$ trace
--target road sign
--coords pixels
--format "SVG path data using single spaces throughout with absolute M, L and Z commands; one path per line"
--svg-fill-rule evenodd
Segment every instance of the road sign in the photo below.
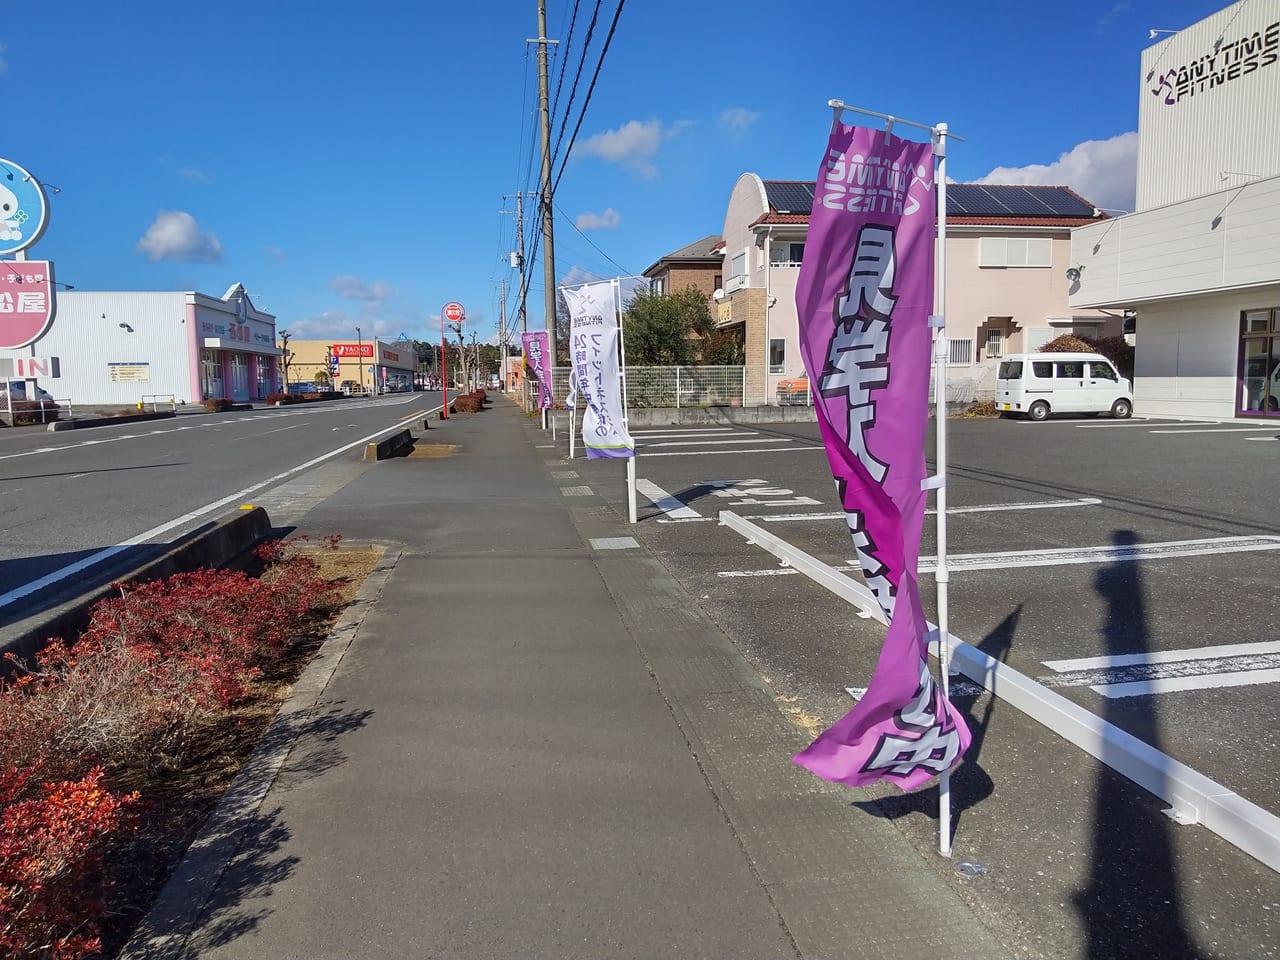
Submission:
M 455 323 L 460 322 L 465 318 L 465 311 L 462 305 L 457 302 L 447 302 L 442 311 L 442 315 L 447 321 Z

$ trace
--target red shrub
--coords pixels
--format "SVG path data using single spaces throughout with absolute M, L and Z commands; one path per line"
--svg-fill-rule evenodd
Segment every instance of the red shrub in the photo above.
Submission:
M 115 795 L 102 786 L 102 769 L 94 769 L 81 780 L 46 784 L 38 791 L 32 789 L 30 774 L 0 768 L 0 955 L 18 960 L 77 960 L 97 953 L 101 946 L 98 931 L 105 912 L 102 858 L 108 844 L 135 828 L 132 812 L 138 794 Z
M 228 410 L 232 407 L 234 402 L 231 398 L 224 397 L 222 398 L 210 398 L 200 401 L 207 412 L 223 412 Z

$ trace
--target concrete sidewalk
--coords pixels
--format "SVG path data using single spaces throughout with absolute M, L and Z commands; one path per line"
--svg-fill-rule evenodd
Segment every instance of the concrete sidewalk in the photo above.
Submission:
M 296 690 L 280 719 L 125 954 L 130 957 L 275 958 L 571 958 L 1002 957 L 1008 954 L 892 825 L 850 805 L 862 795 L 823 783 L 789 762 L 808 739 L 785 719 L 752 669 L 660 563 L 628 538 L 627 523 L 590 491 L 531 421 L 502 399 L 481 415 L 452 417 L 418 442 L 456 444 L 451 456 L 383 461 L 307 515 L 304 532 L 394 543 L 386 561 Z

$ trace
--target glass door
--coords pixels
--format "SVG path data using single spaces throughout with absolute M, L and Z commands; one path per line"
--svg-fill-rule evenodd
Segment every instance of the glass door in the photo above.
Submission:
M 1267 416 L 1280 417 L 1280 326 L 1280 308 L 1272 310 L 1247 311 L 1242 315 L 1241 358 L 1239 381 L 1239 413 L 1243 416 Z

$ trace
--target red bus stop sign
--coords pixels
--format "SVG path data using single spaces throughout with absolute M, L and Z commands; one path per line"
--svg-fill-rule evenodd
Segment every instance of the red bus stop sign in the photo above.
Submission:
M 445 319 L 454 323 L 461 322 L 465 316 L 465 312 L 463 307 L 460 303 L 451 301 L 445 304 L 442 312 Z

